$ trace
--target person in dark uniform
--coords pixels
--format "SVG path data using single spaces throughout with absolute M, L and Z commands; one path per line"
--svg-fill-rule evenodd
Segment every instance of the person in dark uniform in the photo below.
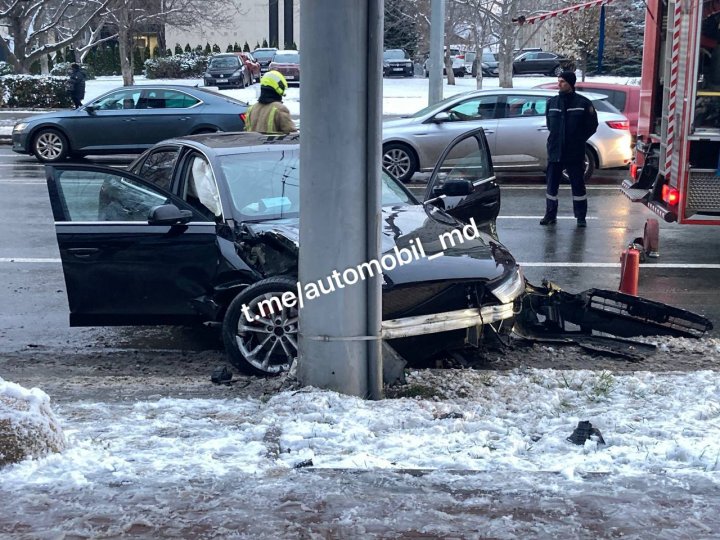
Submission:
M 69 92 L 75 109 L 79 108 L 82 104 L 82 100 L 85 94 L 85 84 L 86 76 L 77 63 L 73 63 L 71 66 L 71 71 L 69 77 Z
M 545 226 L 555 224 L 557 220 L 558 204 L 558 192 L 563 170 L 567 170 L 572 190 L 574 215 L 577 220 L 577 227 L 586 227 L 587 199 L 584 177 L 584 165 L 586 142 L 595 132 L 598 126 L 597 114 L 590 100 L 575 93 L 576 73 L 564 70 L 558 77 L 559 94 L 548 101 L 546 111 L 546 121 L 549 132 L 547 143 L 548 160 L 546 178 L 546 210 L 540 224 Z

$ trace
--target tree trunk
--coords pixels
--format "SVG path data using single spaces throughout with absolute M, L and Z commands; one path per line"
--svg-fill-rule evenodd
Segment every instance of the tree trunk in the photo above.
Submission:
M 482 71 L 482 54 L 483 50 L 476 41 L 475 53 L 476 79 L 476 87 L 478 90 L 482 89 L 483 76 Z
M 14 56 L 14 62 L 11 56 L 10 58 L 15 68 L 16 73 L 26 74 L 30 72 L 30 62 L 25 57 L 25 46 L 22 28 L 22 22 L 18 17 L 13 17 L 10 22 L 9 28 L 14 44 L 13 50 Z
M 130 45 L 130 38 L 128 30 L 126 26 L 121 24 L 118 29 L 119 52 L 120 56 L 121 68 L 124 86 L 129 86 L 134 84 L 133 67 L 132 48 Z
M 452 67 L 452 61 L 449 55 L 449 49 L 446 53 L 444 60 L 446 74 L 447 76 L 447 85 L 455 85 L 455 80 L 454 73 Z
M 586 77 L 587 66 L 588 60 L 588 52 L 584 51 L 583 50 L 582 57 L 582 74 L 581 81 L 585 83 Z

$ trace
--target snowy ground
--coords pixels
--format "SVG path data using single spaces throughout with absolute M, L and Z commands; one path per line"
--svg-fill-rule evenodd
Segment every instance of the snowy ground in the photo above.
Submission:
M 513 538 L 544 537 L 715 538 L 720 536 L 720 368 L 720 340 L 663 339 L 654 357 L 638 364 L 589 356 L 578 349 L 541 346 L 494 355 L 479 370 L 425 370 L 409 372 L 406 386 L 390 390 L 386 401 L 372 402 L 309 388 L 298 388 L 291 380 L 242 378 L 229 387 L 209 384 L 209 373 L 223 358 L 218 351 L 190 354 L 178 351 L 132 357 L 113 349 L 94 355 L 48 351 L 0 360 L 0 377 L 47 391 L 69 441 L 65 453 L 0 470 L 0 538 Z M 427 80 L 384 80 L 384 114 L 406 114 L 427 104 Z M 566 440 L 579 420 L 589 420 L 602 432 L 606 446 L 590 441 L 579 447 Z M 120 85 L 116 77 L 89 82 L 87 99 Z M 445 89 L 445 95 L 474 88 L 475 81 L 467 78 Z M 294 114 L 299 113 L 299 89 L 291 89 L 286 101 Z M 517 77 L 515 87 L 532 86 L 550 78 Z M 256 87 L 227 93 L 253 102 Z M 485 86 L 497 85 L 497 79 L 485 79 Z

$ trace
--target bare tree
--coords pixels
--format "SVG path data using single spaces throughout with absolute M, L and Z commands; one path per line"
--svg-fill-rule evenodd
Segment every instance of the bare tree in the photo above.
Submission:
M 234 19 L 233 15 L 239 12 L 239 2 L 231 0 L 109 0 L 110 4 L 106 24 L 117 32 L 123 82 L 125 86 L 134 84 L 133 45 L 134 39 L 138 33 L 153 25 L 168 25 L 180 28 L 189 28 L 206 23 L 216 26 L 229 23 Z
M 5 39 L 0 38 L 0 49 L 18 73 L 28 73 L 32 63 L 51 53 L 73 44 L 88 28 L 99 20 L 112 0 L 0 0 L 0 25 L 7 27 L 9 38 Z
M 579 59 L 582 73 L 582 80 L 585 80 L 588 63 L 588 57 L 598 49 L 600 8 L 595 8 L 564 15 L 562 25 L 557 25 L 553 34 L 553 39 L 557 45 L 558 49 L 568 55 L 572 55 Z M 608 25 L 609 28 L 612 32 L 612 25 Z

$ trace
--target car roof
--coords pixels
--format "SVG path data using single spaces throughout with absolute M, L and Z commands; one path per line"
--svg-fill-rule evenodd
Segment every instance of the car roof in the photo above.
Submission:
M 592 88 L 612 90 L 624 90 L 626 89 L 639 91 L 641 86 L 637 85 L 619 84 L 607 82 L 585 81 L 577 81 L 575 86 L 583 86 L 587 88 Z M 541 85 L 538 85 L 534 88 L 546 88 L 552 85 L 557 84 L 553 82 L 554 83 L 545 83 Z
M 278 50 L 277 49 L 276 54 L 299 54 L 299 52 L 298 50 L 290 49 L 284 49 L 280 50 Z
M 226 155 L 240 153 L 248 153 L 261 148 L 267 150 L 268 146 L 286 147 L 299 147 L 299 133 L 284 135 L 271 135 L 254 132 L 219 132 L 215 133 L 201 134 L 174 138 L 163 141 L 154 146 L 165 144 L 182 144 L 202 150 L 212 150 L 215 155 Z

